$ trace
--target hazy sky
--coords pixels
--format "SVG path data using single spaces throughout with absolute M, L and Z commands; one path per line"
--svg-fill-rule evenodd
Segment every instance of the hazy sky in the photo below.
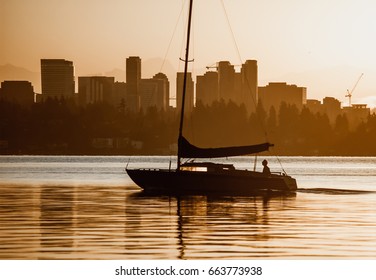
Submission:
M 354 94 L 353 100 L 358 101 L 365 97 L 376 96 L 376 0 L 223 0 L 242 59 L 258 59 L 259 71 L 259 84 L 263 85 L 273 81 L 285 81 L 308 87 L 308 98 L 321 98 L 325 96 L 334 96 L 345 102 L 346 89 L 352 88 L 360 74 L 365 73 Z M 39 71 L 41 58 L 65 58 L 74 62 L 76 75 L 85 75 L 109 71 L 115 68 L 125 69 L 125 58 L 134 55 L 140 56 L 144 60 L 157 57 L 164 57 L 172 37 L 171 46 L 167 58 L 177 70 L 182 70 L 182 65 L 179 61 L 179 56 L 183 57 L 184 45 L 184 32 L 187 12 L 186 8 L 179 19 L 185 0 L 0 0 L 0 66 L 8 63 L 35 71 Z M 240 63 L 223 8 L 221 0 L 195 0 L 194 8 L 193 44 L 191 58 L 194 58 L 195 74 L 203 74 L 201 69 L 220 60 L 228 60 L 236 65 Z M 177 23 L 177 27 L 174 38 L 172 34 Z

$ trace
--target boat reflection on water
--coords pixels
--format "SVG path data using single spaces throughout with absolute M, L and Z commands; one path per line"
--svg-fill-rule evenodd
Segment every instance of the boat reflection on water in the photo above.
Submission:
M 263 247 L 260 243 L 266 244 L 268 240 L 272 238 L 269 226 L 269 211 L 274 215 L 295 203 L 296 193 L 281 196 L 273 194 L 260 196 L 224 196 L 214 195 L 166 196 L 141 192 L 127 197 L 127 204 L 136 204 L 142 206 L 152 203 L 154 209 L 168 203 L 170 224 L 166 225 L 174 235 L 169 237 L 176 240 L 178 253 L 175 258 L 183 259 L 218 258 L 249 258 L 259 253 L 266 257 L 268 249 Z M 148 216 L 140 215 L 140 231 L 149 231 L 153 228 L 146 228 L 142 220 L 149 220 Z M 145 214 L 144 206 L 141 213 Z
M 74 228 L 74 203 L 75 199 L 74 197 L 76 193 L 73 186 L 58 187 L 54 186 L 42 186 L 40 193 L 40 253 L 49 252 L 53 252 L 57 254 L 62 253 L 67 254 L 72 253 L 74 244 L 74 238 L 72 235 L 72 228 Z

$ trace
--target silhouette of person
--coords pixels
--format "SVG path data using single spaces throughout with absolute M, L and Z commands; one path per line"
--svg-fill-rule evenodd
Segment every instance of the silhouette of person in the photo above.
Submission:
M 263 174 L 266 175 L 270 175 L 271 173 L 269 167 L 267 166 L 268 162 L 265 158 L 262 162 L 263 167 L 264 165 L 263 170 Z

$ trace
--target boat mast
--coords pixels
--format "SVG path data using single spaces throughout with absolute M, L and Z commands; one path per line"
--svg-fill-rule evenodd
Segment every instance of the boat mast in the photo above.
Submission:
M 182 95 L 182 102 L 181 106 L 180 123 L 179 127 L 178 146 L 177 171 L 178 170 L 179 172 L 181 164 L 180 147 L 179 147 L 181 142 L 183 129 L 184 112 L 185 102 L 186 89 L 187 81 L 187 75 L 189 59 L 189 48 L 190 40 L 191 22 L 192 12 L 193 0 L 190 0 L 189 10 L 188 21 L 187 33 L 186 48 L 185 58 L 184 63 L 185 61 L 184 74 L 183 88 Z

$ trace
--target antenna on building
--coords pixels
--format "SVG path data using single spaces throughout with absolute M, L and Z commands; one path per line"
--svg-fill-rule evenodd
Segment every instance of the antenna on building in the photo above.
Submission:
M 352 105 L 351 100 L 352 95 L 360 80 L 364 74 L 365 73 L 361 73 L 361 74 L 358 79 L 354 86 L 353 87 L 351 91 L 350 92 L 347 88 L 347 94 L 344 96 L 347 97 L 349 98 L 349 107 L 353 106 Z

